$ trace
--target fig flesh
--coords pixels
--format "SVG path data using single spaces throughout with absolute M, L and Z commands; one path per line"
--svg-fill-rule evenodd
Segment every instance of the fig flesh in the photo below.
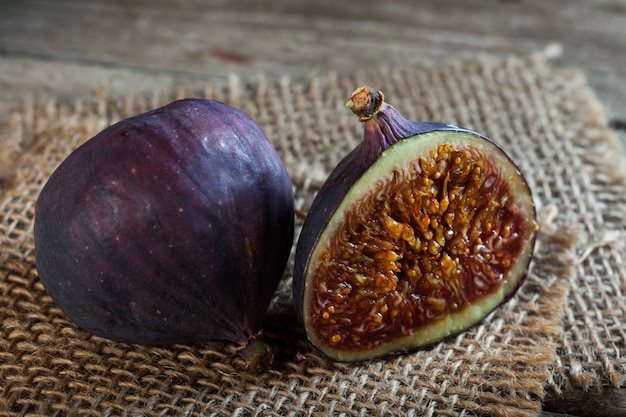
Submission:
M 93 334 L 118 341 L 145 344 L 187 343 L 216 339 L 234 342 L 244 347 L 260 333 L 265 313 L 285 268 L 293 240 L 294 214 L 292 184 L 282 160 L 260 128 L 248 115 L 224 103 L 201 99 L 184 99 L 119 122 L 105 129 L 71 153 L 53 173 L 43 188 L 37 202 L 34 232 L 37 270 L 48 293 L 72 320 Z
M 345 361 L 364 360 L 429 345 L 469 328 L 514 295 L 525 279 L 533 250 L 537 225 L 531 192 L 520 170 L 497 144 L 476 132 L 447 124 L 408 121 L 392 106 L 384 102 L 382 94 L 367 86 L 355 91 L 347 104 L 364 124 L 364 140 L 333 170 L 315 198 L 307 215 L 296 249 L 293 289 L 296 313 L 311 343 L 330 358 Z

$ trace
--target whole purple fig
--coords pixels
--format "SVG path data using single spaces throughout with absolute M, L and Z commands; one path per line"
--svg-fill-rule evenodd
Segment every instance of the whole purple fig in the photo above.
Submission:
M 392 106 L 384 102 L 382 93 L 364 86 L 354 92 L 347 104 L 363 123 L 365 130 L 362 143 L 338 164 L 318 193 L 307 215 L 296 250 L 293 284 L 295 308 L 311 343 L 329 357 L 343 361 L 363 360 L 431 344 L 472 326 L 513 295 L 524 281 L 533 250 L 537 226 L 531 192 L 524 178 L 512 160 L 494 142 L 475 132 L 448 124 L 408 121 Z
M 224 103 L 201 99 L 184 99 L 122 121 L 107 128 L 71 153 L 52 174 L 37 200 L 34 232 L 37 270 L 48 293 L 71 319 L 90 333 L 118 341 L 147 344 L 187 343 L 213 339 L 231 341 L 253 351 L 260 346 L 247 346 L 261 331 L 264 315 L 285 268 L 293 240 L 294 203 L 290 178 L 278 154 L 257 124 L 246 114 Z

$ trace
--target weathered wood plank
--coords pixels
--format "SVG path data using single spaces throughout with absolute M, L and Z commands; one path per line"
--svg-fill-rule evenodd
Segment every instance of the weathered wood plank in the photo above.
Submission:
M 223 77 L 231 71 L 251 78 L 260 72 L 271 75 L 287 74 L 298 77 L 312 71 L 342 70 L 347 71 L 382 65 L 406 65 L 422 61 L 441 63 L 452 59 L 472 57 L 479 51 L 498 56 L 531 53 L 554 41 L 562 44 L 564 52 L 560 64 L 586 68 L 591 82 L 607 105 L 611 118 L 626 121 L 626 54 L 621 53 L 626 42 L 626 3 L 618 1 L 552 1 L 481 0 L 440 2 L 435 0 L 380 2 L 363 5 L 359 0 L 302 2 L 275 0 L 266 3 L 238 0 L 214 4 L 197 1 L 126 1 L 25 0 L 18 2 L 2 0 L 0 4 L 0 53 L 4 66 L 14 66 L 0 73 L 0 102 L 12 101 L 12 85 L 22 85 L 17 91 L 47 89 L 62 95 L 76 92 L 77 86 L 92 80 L 102 73 L 124 78 L 128 71 L 147 73 L 146 81 L 207 76 Z M 25 74 L 18 73 L 25 60 L 31 60 L 35 66 L 42 64 L 46 72 L 39 73 L 34 67 Z M 83 70 L 68 75 L 66 65 L 76 65 Z M 130 82 L 123 88 L 134 89 L 134 83 Z
M 626 387 L 619 389 L 608 389 L 601 392 L 577 392 L 575 396 L 571 395 L 563 398 L 549 398 L 544 401 L 544 410 L 548 412 L 557 413 L 567 413 L 579 417 L 626 417 Z

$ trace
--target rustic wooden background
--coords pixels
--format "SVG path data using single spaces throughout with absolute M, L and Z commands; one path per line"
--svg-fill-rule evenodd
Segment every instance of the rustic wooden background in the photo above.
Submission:
M 611 124 L 626 142 L 626 0 L 402 0 L 371 2 L 362 0 L 269 0 L 265 1 L 239 0 L 88 0 L 0 0 L 0 132 L 7 127 L 7 113 L 25 99 L 31 99 L 43 94 L 53 95 L 62 100 L 89 95 L 102 88 L 114 94 L 168 87 L 189 86 L 208 78 L 215 82 L 227 82 L 228 74 L 235 72 L 245 78 L 254 78 L 260 73 L 270 76 L 288 75 L 300 79 L 313 72 L 323 73 L 329 70 L 351 72 L 361 68 L 428 62 L 438 65 L 459 59 L 470 59 L 481 53 L 499 57 L 547 52 L 555 56 L 554 66 L 581 68 L 604 105 Z M 584 393 L 578 398 L 561 399 L 547 398 L 543 416 L 626 416 L 626 390 L 614 390 L 602 394 Z
M 526 55 L 550 48 L 563 51 L 554 65 L 583 68 L 591 84 L 606 107 L 612 126 L 623 133 L 626 128 L 626 0 L 400 0 L 375 2 L 352 0 L 266 0 L 218 0 L 125 0 L 0 0 L 0 126 L 5 123 L 7 111 L 28 96 L 50 93 L 61 98 L 87 94 L 99 86 L 108 88 L 113 93 L 189 84 L 208 77 L 222 82 L 231 71 L 250 78 L 260 73 L 301 77 L 312 71 L 340 70 L 347 71 L 378 64 L 403 64 L 427 61 L 437 64 L 473 57 L 481 51 L 495 56 Z

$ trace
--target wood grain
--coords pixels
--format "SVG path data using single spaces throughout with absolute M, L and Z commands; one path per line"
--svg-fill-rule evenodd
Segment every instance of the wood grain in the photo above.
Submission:
M 201 1 L 126 1 L 26 0 L 18 1 L 0 0 L 0 117 L 25 95 L 47 92 L 62 97 L 81 96 L 103 83 L 114 93 L 189 83 L 200 79 L 225 80 L 232 71 L 251 79 L 262 73 L 272 76 L 302 77 L 311 72 L 348 71 L 381 66 L 408 65 L 420 62 L 444 63 L 451 60 L 471 58 L 482 52 L 496 56 L 525 55 L 541 50 L 551 43 L 558 43 L 564 52 L 556 65 L 583 67 L 617 128 L 626 118 L 626 57 L 622 50 L 626 44 L 626 2 L 603 0 L 589 1 L 460 0 L 441 2 L 437 0 L 378 2 L 320 0 L 297 2 L 282 0 L 263 2 L 243 0 L 205 2 Z
M 549 414 L 541 417 L 555 416 L 563 416 L 557 413 L 566 413 L 573 416 L 580 417 L 626 417 L 626 388 L 619 389 L 607 390 L 601 393 L 595 392 L 581 392 L 576 394 L 576 396 L 568 396 L 564 398 L 549 398 L 544 401 L 544 411 Z

